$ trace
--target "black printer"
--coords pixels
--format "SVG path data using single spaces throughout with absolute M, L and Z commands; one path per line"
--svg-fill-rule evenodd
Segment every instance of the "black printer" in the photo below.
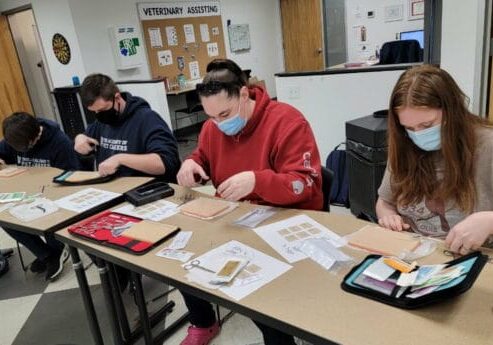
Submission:
M 358 217 L 375 221 L 377 220 L 375 205 L 378 197 L 377 192 L 382 180 L 385 171 L 387 160 L 387 110 L 382 110 L 374 113 L 374 114 L 346 122 L 346 146 L 349 181 L 349 199 L 351 212 Z

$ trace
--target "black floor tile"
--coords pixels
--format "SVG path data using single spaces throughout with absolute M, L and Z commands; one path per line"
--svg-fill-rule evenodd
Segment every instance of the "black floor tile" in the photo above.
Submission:
M 15 298 L 42 293 L 46 288 L 49 282 L 46 282 L 44 273 L 36 274 L 29 271 L 25 272 L 22 270 L 17 249 L 13 252 L 15 253 L 9 259 L 9 271 L 0 278 L 0 300 Z M 34 260 L 34 256 L 29 251 L 24 248 L 21 248 L 23 260 L 25 264 L 29 264 Z

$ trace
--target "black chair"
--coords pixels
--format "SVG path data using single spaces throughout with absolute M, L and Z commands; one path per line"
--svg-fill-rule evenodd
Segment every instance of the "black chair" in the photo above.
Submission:
M 322 177 L 322 182 L 323 202 L 323 206 L 322 210 L 328 212 L 330 212 L 330 194 L 332 182 L 334 177 L 334 173 L 329 169 L 323 166 L 321 167 Z
M 417 40 L 398 40 L 384 43 L 380 51 L 380 55 L 379 62 L 380 65 L 393 64 L 406 63 L 421 62 L 423 61 L 422 50 Z

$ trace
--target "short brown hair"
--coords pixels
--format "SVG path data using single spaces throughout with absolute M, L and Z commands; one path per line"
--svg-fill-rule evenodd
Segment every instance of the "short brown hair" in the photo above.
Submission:
M 86 77 L 83 82 L 80 90 L 80 94 L 82 102 L 84 106 L 91 106 L 95 102 L 97 98 L 102 98 L 107 101 L 112 100 L 117 92 L 120 92 L 114 81 L 108 76 L 103 74 L 98 73 L 96 74 L 92 74 Z
M 36 139 L 40 131 L 40 125 L 35 117 L 25 112 L 15 112 L 6 118 L 3 122 L 2 128 L 5 141 L 17 151 L 23 152 L 28 150 L 30 143 Z

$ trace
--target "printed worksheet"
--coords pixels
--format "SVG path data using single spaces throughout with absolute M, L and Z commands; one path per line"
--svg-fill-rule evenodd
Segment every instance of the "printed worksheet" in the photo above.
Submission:
M 86 211 L 92 208 L 107 202 L 120 196 L 121 194 L 94 188 L 88 188 L 62 198 L 55 201 L 56 204 L 61 208 L 79 213 Z
M 155 27 L 157 28 L 149 28 L 148 31 L 149 36 L 152 49 L 153 48 L 159 48 L 163 47 L 163 44 L 161 35 L 161 31 L 159 27 Z
M 194 267 L 187 271 L 186 278 L 208 288 L 217 288 L 224 293 L 235 300 L 239 300 L 249 295 L 278 277 L 288 271 L 292 266 L 265 254 L 240 242 L 232 240 L 194 259 L 188 263 L 183 265 L 185 267 Z M 248 264 L 238 275 L 230 285 L 223 286 L 219 285 L 213 285 L 209 283 L 215 274 L 208 271 L 218 272 L 228 259 L 240 259 L 247 260 Z
M 310 238 L 318 238 L 323 237 L 329 240 L 332 245 L 339 247 L 345 245 L 345 240 L 335 233 L 306 215 L 299 215 L 271 224 L 254 229 L 257 234 L 290 263 L 293 263 L 306 258 L 307 256 L 295 248 L 303 241 Z
M 126 205 L 114 210 L 114 212 L 136 217 L 138 218 L 150 220 L 158 222 L 166 218 L 170 217 L 179 212 L 178 205 L 172 202 L 164 200 L 157 200 L 157 201 L 140 206 L 137 207 L 131 204 Z

